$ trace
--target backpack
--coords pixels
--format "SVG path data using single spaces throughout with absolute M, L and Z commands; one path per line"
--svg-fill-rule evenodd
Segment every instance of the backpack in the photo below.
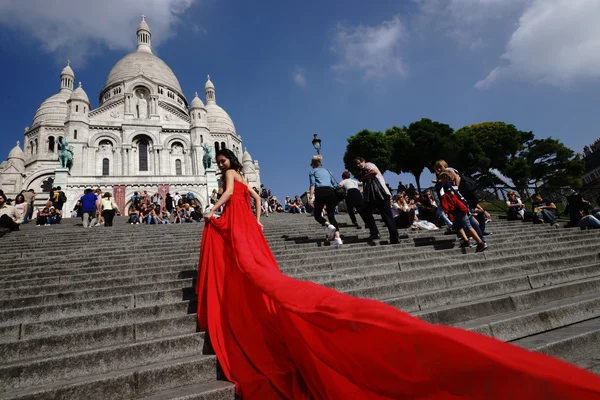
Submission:
M 64 192 L 60 191 L 58 197 L 58 202 L 61 203 L 65 203 L 67 200 L 67 198 Z
M 474 209 L 479 201 L 475 192 L 477 185 L 475 180 L 470 177 L 465 175 L 461 175 L 460 178 L 459 192 L 467 201 L 470 208 Z
M 263 188 L 260 196 L 261 198 L 268 199 L 268 192 L 266 188 Z

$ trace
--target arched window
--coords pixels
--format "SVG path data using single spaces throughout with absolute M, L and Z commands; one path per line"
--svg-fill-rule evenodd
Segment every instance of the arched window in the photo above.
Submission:
M 102 162 L 102 175 L 105 176 L 109 176 L 109 160 L 108 158 L 104 158 Z
M 218 152 L 220 148 L 219 142 L 215 142 L 214 144 L 215 150 L 215 156 L 217 152 Z
M 203 135 L 200 135 L 200 140 L 202 145 L 204 143 L 203 140 Z
M 30 141 L 29 146 L 29 151 L 30 155 L 33 155 L 34 153 L 34 142 L 32 141 Z
M 74 111 L 78 112 L 79 108 L 78 104 L 77 106 L 76 104 L 76 110 Z
M 221 149 L 226 149 L 227 147 L 226 148 L 226 143 L 225 142 L 221 142 Z
M 180 159 L 176 159 L 175 162 L 176 175 L 182 175 L 182 164 Z
M 83 112 L 86 113 L 86 107 L 84 106 Z
M 34 141 L 35 149 L 35 154 L 37 154 L 39 149 L 38 146 L 38 141 L 37 137 Z
M 146 141 L 142 141 L 138 143 L 139 163 L 139 171 L 148 171 L 148 144 Z
M 50 152 L 54 152 L 55 144 L 55 138 L 53 136 L 49 136 L 48 139 L 48 151 Z
M 77 139 L 77 130 L 74 130 L 74 139 Z

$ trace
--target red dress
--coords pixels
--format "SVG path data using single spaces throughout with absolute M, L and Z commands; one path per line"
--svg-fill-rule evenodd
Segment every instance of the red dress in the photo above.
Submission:
M 379 301 L 358 298 L 309 282 L 296 280 L 282 274 L 249 206 L 248 187 L 235 181 L 235 188 L 222 216 L 207 223 L 203 234 L 197 287 L 199 324 L 201 329 L 208 329 L 211 341 L 227 379 L 235 383 L 237 394 L 246 400 L 297 399 L 524 399 L 600 400 L 600 377 L 557 359 L 517 347 L 483 335 L 452 327 L 430 324 Z

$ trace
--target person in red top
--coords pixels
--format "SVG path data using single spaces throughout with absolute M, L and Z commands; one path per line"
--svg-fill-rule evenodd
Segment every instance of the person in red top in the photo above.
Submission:
M 441 205 L 444 211 L 452 221 L 453 225 L 457 232 L 463 240 L 461 247 L 470 247 L 470 242 L 466 234 L 467 229 L 477 244 L 476 252 L 481 252 L 487 249 L 487 245 L 482 240 L 469 222 L 469 210 L 465 203 L 462 201 L 454 191 L 452 184 L 454 177 L 450 172 L 443 171 L 438 177 L 442 185 L 443 191 L 444 193 L 441 198 Z

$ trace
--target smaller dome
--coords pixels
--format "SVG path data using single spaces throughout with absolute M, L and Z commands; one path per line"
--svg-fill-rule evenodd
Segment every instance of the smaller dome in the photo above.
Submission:
M 210 79 L 210 75 L 207 75 L 207 81 L 205 85 L 205 91 L 209 89 L 215 89 L 214 85 Z
M 236 129 L 231 118 L 225 110 L 214 103 L 209 103 L 204 107 L 207 111 L 207 117 L 209 129 L 212 133 L 223 133 L 236 134 Z
M 252 163 L 252 161 L 253 161 L 251 156 L 247 150 L 245 147 L 244 152 L 242 159 L 242 163 Z
M 73 91 L 70 97 L 70 100 L 80 100 L 89 103 L 89 99 L 85 91 L 83 90 L 81 82 L 79 82 L 79 86 Z
M 146 22 L 145 20 L 145 16 L 142 16 L 142 21 L 138 24 L 137 31 L 144 30 L 150 32 L 150 30 L 149 26 Z
M 14 159 L 14 158 L 18 159 L 25 160 L 25 155 L 20 146 L 20 142 L 16 141 L 16 145 L 10 152 L 7 159 Z
M 191 103 L 190 109 L 199 108 L 204 108 L 204 105 L 202 101 L 198 96 L 198 94 L 199 93 L 195 92 L 195 96 Z
M 50 97 L 43 102 L 35 113 L 33 121 L 33 127 L 43 122 L 52 123 L 64 123 L 66 119 L 68 109 L 67 102 L 70 97 L 70 92 L 61 90 L 60 92 Z
M 64 75 L 68 75 L 74 78 L 74 73 L 71 67 L 70 66 L 70 60 L 68 60 L 66 65 L 61 72 L 61 76 Z

